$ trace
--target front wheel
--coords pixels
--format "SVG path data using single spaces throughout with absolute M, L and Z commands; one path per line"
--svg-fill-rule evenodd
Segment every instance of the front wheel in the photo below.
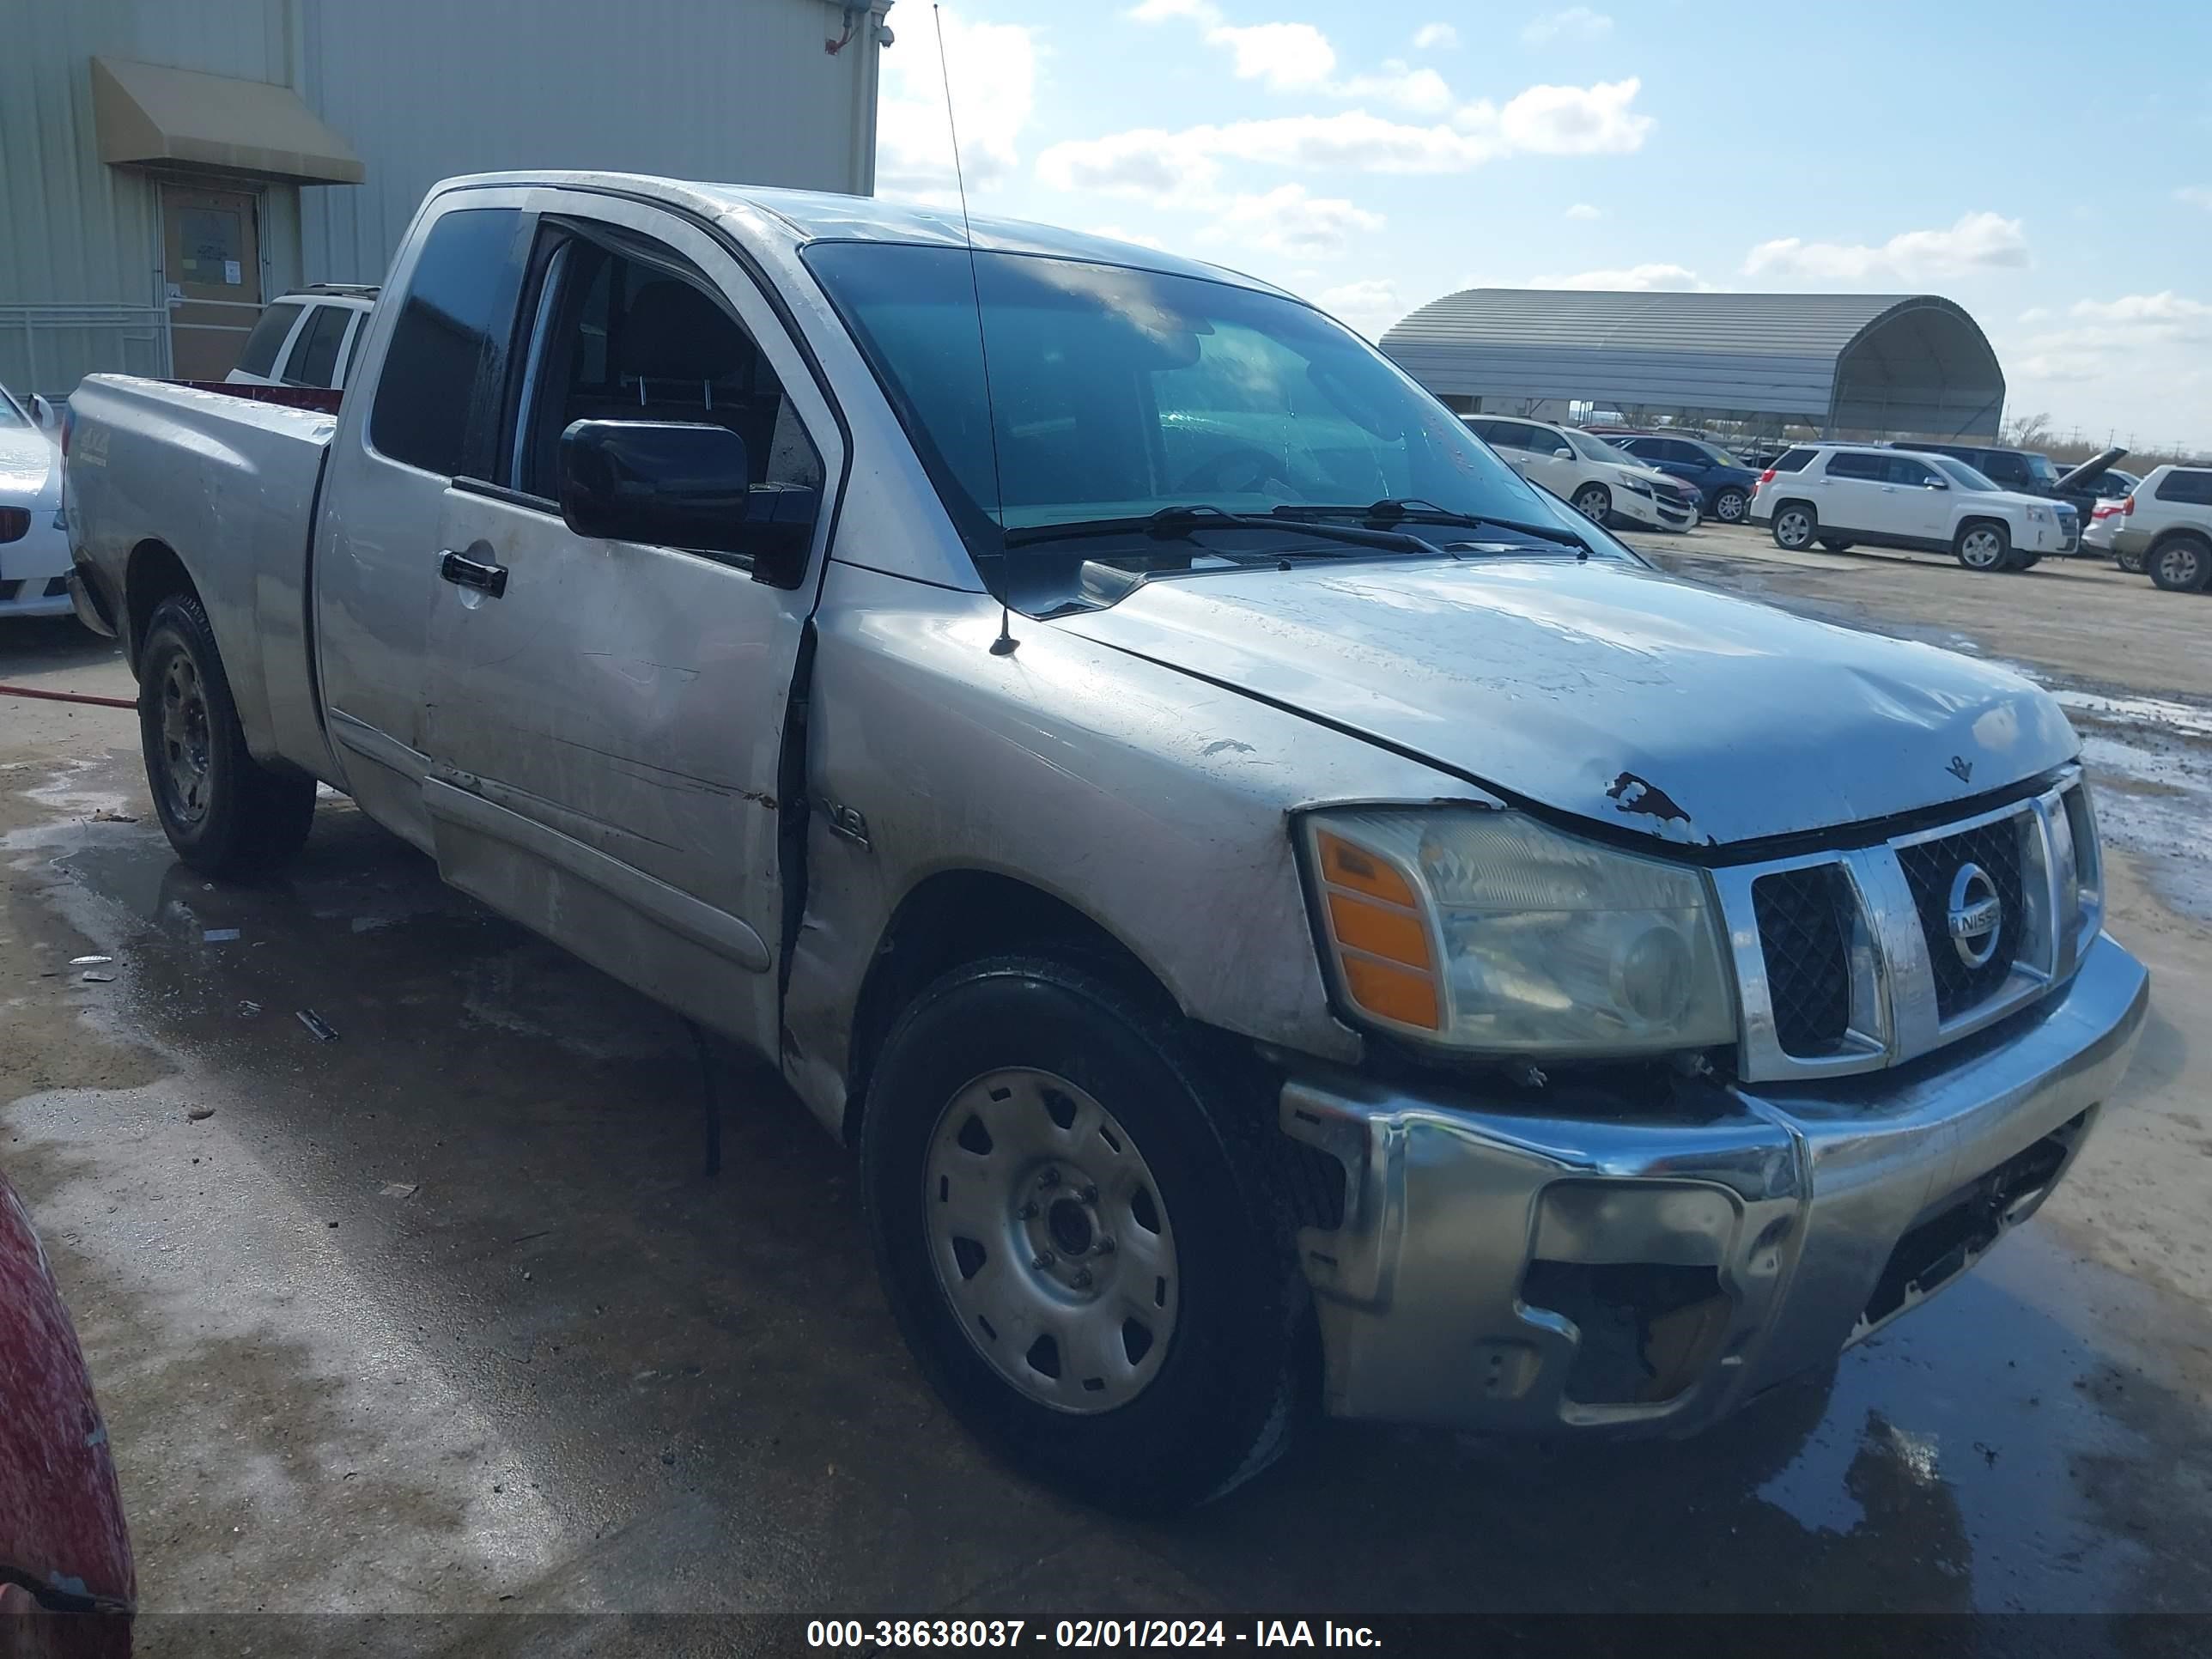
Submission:
M 1588 483 L 1577 490 L 1571 499 L 1572 507 L 1586 518 L 1601 525 L 1607 523 L 1611 511 L 1611 496 L 1608 489 L 1601 483 Z
M 1960 565 L 1975 572 L 1991 572 L 2005 568 L 2011 554 L 2008 533 L 2002 526 L 1982 521 L 1963 527 L 1954 543 L 1954 554 Z
M 208 617 L 197 598 L 179 593 L 161 602 L 152 616 L 140 656 L 138 709 L 144 763 L 156 812 L 173 850 L 185 865 L 210 876 L 241 878 L 273 874 L 296 855 L 312 828 L 316 788 L 313 778 L 264 769 L 248 750 Z
M 1817 532 L 1817 520 L 1811 507 L 1792 502 L 1778 509 L 1772 520 L 1771 535 L 1776 544 L 1785 550 L 1802 550 L 1813 542 Z
M 861 1147 L 866 1210 L 881 1278 L 906 1340 L 934 1389 L 969 1429 L 1017 1465 L 1091 1502 L 1132 1513 L 1173 1510 L 1218 1497 L 1268 1464 L 1285 1445 L 1298 1396 L 1297 1332 L 1304 1307 L 1285 1216 L 1258 1137 L 1279 1131 L 1213 1077 L 1175 1018 L 1086 972 L 1047 958 L 1000 957 L 954 971 L 925 991 L 886 1038 L 866 1100 Z
M 1713 517 L 1721 523 L 1732 525 L 1741 523 L 1747 513 L 1749 499 L 1746 492 L 1730 486 L 1719 491 L 1713 501 Z
M 2185 535 L 2170 538 L 2157 548 L 2148 562 L 2149 573 L 2156 587 L 2171 592 L 2197 592 L 2203 591 L 2212 580 L 2212 545 L 2199 538 Z

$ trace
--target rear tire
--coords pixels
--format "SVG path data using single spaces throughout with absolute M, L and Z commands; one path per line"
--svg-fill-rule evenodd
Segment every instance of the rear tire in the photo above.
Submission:
M 1964 568 L 1978 573 L 1989 573 L 2007 568 L 2012 552 L 2008 529 L 2001 524 L 1987 520 L 1977 520 L 1962 526 L 1954 542 L 1954 556 Z
M 1747 512 L 1749 498 L 1746 491 L 1734 487 L 1727 487 L 1719 491 L 1713 500 L 1712 515 L 1719 522 L 1732 525 L 1742 522 Z
M 1791 501 L 1778 508 L 1771 523 L 1771 536 L 1776 544 L 1785 550 L 1804 550 L 1815 538 L 1818 532 L 1817 515 L 1812 507 Z
M 1087 971 L 1048 958 L 1002 957 L 952 971 L 934 982 L 898 1019 L 875 1065 L 863 1122 L 861 1157 L 866 1220 L 884 1285 L 908 1346 L 939 1395 L 974 1434 L 1019 1468 L 1084 1499 L 1124 1513 L 1184 1509 L 1222 1494 L 1265 1468 L 1285 1446 L 1301 1402 L 1300 1335 L 1307 1308 L 1287 1211 L 1261 1136 L 1280 1133 L 1260 1109 L 1212 1074 L 1177 1018 Z
M 195 596 L 178 593 L 161 602 L 149 624 L 138 665 L 141 748 L 156 813 L 176 855 L 190 867 L 210 877 L 239 879 L 274 875 L 300 851 L 311 829 L 316 801 L 313 779 L 264 768 L 249 753 L 206 613 Z
M 2154 550 L 2148 559 L 2148 569 L 2154 585 L 2165 592 L 2202 592 L 2212 580 L 2212 544 L 2196 536 L 2182 535 L 2168 538 Z
M 2132 574 L 2144 574 L 2144 561 L 2142 553 L 2121 551 L 2116 548 L 2113 553 L 2113 561 L 2118 568 Z

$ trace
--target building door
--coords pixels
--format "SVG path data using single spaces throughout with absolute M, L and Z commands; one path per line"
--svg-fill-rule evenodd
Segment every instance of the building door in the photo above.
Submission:
M 258 240 L 257 198 L 253 192 L 165 183 L 160 187 L 164 246 L 163 264 L 170 323 L 173 373 L 179 379 L 220 380 L 237 364 L 245 340 L 258 318 L 263 300 Z

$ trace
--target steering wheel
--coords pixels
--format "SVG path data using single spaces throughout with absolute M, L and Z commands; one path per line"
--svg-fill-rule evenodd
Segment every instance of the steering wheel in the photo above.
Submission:
M 1283 494 L 1293 493 L 1287 481 L 1279 476 L 1277 459 L 1255 447 L 1242 446 L 1224 450 L 1196 465 L 1173 486 L 1175 495 L 1202 495 L 1224 492 L 1239 494 L 1261 493 L 1270 483 L 1281 486 Z

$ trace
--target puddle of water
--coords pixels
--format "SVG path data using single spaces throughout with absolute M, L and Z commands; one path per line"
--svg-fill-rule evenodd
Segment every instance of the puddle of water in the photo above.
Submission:
M 2064 688 L 2052 688 L 2050 694 L 2063 706 L 2094 721 L 2162 727 L 2191 738 L 2212 739 L 2212 711 L 2170 700 L 2130 696 L 2110 696 Z

